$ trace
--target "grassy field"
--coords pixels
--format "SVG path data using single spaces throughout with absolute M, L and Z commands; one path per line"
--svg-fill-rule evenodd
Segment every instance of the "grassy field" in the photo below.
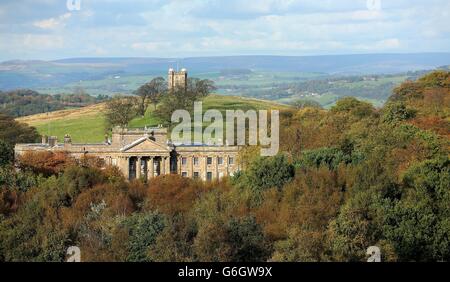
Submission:
M 51 136 L 58 136 L 58 140 L 62 140 L 65 134 L 70 134 L 74 143 L 94 143 L 104 141 L 106 131 L 104 115 L 104 103 L 77 109 L 73 109 L 58 111 L 19 118 L 17 120 L 28 124 L 37 128 L 40 134 Z M 240 109 L 245 110 L 252 109 L 256 110 L 263 109 L 285 109 L 289 107 L 273 102 L 255 99 L 251 99 L 229 96 L 212 95 L 204 99 L 203 104 L 203 111 L 210 109 L 216 109 L 222 112 L 228 109 Z M 130 127 L 135 127 L 154 126 L 158 125 L 158 119 L 152 114 L 154 106 L 150 106 L 144 117 L 137 117 L 131 121 Z

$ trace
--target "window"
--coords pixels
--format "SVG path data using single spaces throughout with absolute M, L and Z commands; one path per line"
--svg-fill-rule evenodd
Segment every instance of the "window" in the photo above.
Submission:
M 115 159 L 112 159 L 112 164 L 113 166 L 117 166 L 117 159 L 113 158 Z
M 194 157 L 193 160 L 193 164 L 195 165 L 199 165 L 199 161 L 198 157 Z
M 183 157 L 182 156 L 181 161 L 182 165 L 186 165 L 187 163 L 187 158 Z
M 212 179 L 212 172 L 207 172 L 207 181 L 211 181 Z
M 187 177 L 188 176 L 187 172 L 182 172 L 182 177 Z
M 222 165 L 223 163 L 223 157 L 218 157 L 217 162 L 218 160 L 218 165 Z
M 199 178 L 199 172 L 194 172 L 193 177 L 195 179 Z
M 207 165 L 211 165 L 212 163 L 212 158 L 211 157 L 207 157 Z
M 229 157 L 228 162 L 229 166 L 230 165 L 234 164 L 234 158 L 233 157 Z

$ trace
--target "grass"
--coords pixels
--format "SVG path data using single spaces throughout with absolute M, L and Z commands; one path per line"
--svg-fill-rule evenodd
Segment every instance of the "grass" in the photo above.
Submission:
M 103 142 L 105 135 L 105 121 L 103 113 L 104 108 L 104 104 L 97 104 L 81 108 L 64 110 L 18 118 L 17 120 L 28 124 L 37 128 L 38 132 L 42 135 L 57 136 L 59 140 L 63 140 L 64 134 L 70 134 L 74 143 L 94 143 Z M 204 99 L 203 104 L 203 111 L 210 109 L 216 109 L 222 112 L 228 109 L 232 110 L 240 109 L 245 111 L 251 109 L 257 110 L 264 109 L 286 109 L 289 107 L 274 102 L 255 99 L 227 96 L 212 95 Z M 159 120 L 153 115 L 153 107 L 151 104 L 144 117 L 137 117 L 130 122 L 130 127 L 134 127 L 155 126 L 159 124 Z

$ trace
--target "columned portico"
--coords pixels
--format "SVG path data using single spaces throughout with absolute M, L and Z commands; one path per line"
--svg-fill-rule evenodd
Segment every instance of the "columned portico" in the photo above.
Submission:
M 170 174 L 170 156 L 157 156 L 139 155 L 137 156 L 129 156 L 123 157 L 127 164 L 126 170 L 128 173 L 127 178 L 130 180 L 138 179 L 149 180 L 154 177 L 161 175 L 165 175 Z

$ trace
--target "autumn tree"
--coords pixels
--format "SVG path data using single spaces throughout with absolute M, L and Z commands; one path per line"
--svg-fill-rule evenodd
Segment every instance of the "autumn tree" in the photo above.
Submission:
M 141 116 L 145 116 L 144 115 L 147 109 L 148 102 L 152 103 L 155 109 L 162 96 L 167 90 L 167 86 L 164 78 L 160 77 L 156 77 L 149 82 L 141 86 L 135 91 L 135 95 L 139 96 L 138 105 L 138 111 Z
M 171 120 L 172 113 L 176 110 L 186 110 L 192 112 L 193 110 L 194 102 L 199 101 L 206 97 L 213 91 L 216 89 L 213 82 L 210 80 L 202 80 L 195 78 L 189 78 L 187 84 L 187 88 L 177 88 L 171 91 L 167 95 L 163 95 L 159 108 L 154 112 L 158 117 L 167 124 L 170 124 Z
M 11 117 L 4 114 L 0 113 L 0 139 L 9 144 L 13 146 L 18 143 L 32 143 L 40 141 L 40 137 L 36 129 L 27 125 L 23 123 L 20 123 L 16 121 Z
M 136 115 L 136 111 L 135 104 L 132 97 L 128 97 L 117 96 L 106 102 L 105 117 L 108 129 L 110 129 L 116 126 L 123 128 L 127 127 L 129 123 Z

